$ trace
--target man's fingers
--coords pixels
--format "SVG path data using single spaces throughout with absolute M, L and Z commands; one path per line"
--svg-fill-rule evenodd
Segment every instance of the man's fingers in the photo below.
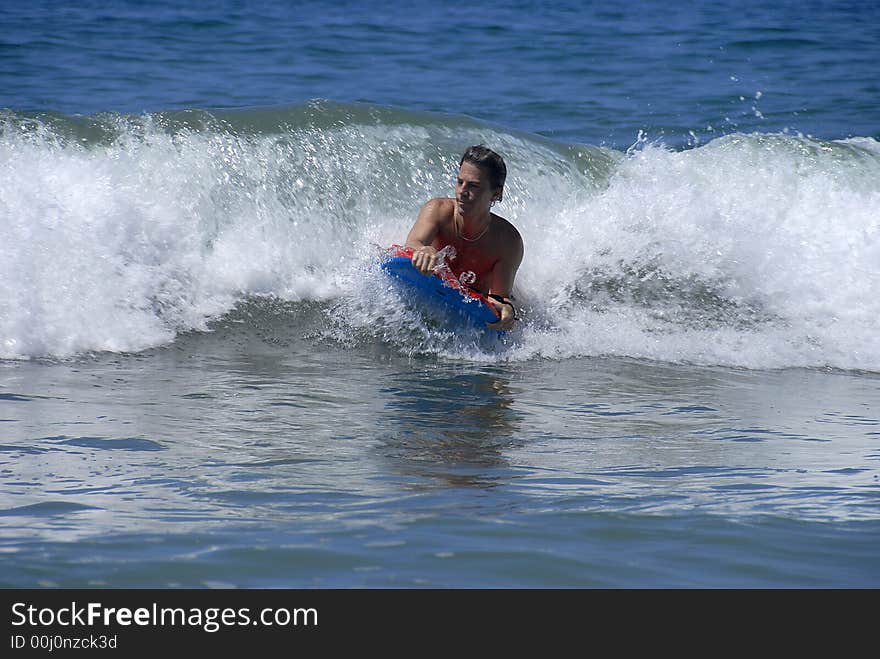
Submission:
M 492 298 L 488 298 L 489 301 L 499 314 L 499 320 L 493 323 L 487 323 L 487 328 L 494 330 L 502 331 L 511 329 L 513 326 L 515 318 L 509 311 L 509 307 L 500 303 Z
M 494 323 L 488 324 L 487 323 L 487 327 L 494 330 L 503 331 L 512 329 L 514 323 L 512 318 L 506 321 L 500 320 Z
M 433 273 L 433 270 L 436 264 L 436 255 L 425 251 L 416 251 L 412 258 L 413 265 L 423 274 L 428 275 Z

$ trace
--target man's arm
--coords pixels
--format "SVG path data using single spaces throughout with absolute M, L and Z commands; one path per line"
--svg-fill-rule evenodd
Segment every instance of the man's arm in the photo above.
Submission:
M 523 245 L 521 237 L 516 230 L 512 228 L 513 234 L 510 238 L 509 245 L 502 257 L 496 264 L 492 271 L 490 291 L 490 301 L 499 313 L 500 319 L 496 323 L 488 324 L 489 328 L 499 330 L 511 329 L 516 318 L 515 313 L 515 308 L 510 300 L 516 275 L 523 258 Z
M 413 252 L 412 262 L 414 267 L 425 275 L 432 275 L 438 259 L 437 251 L 432 245 L 448 212 L 447 207 L 448 200 L 436 198 L 430 200 L 422 206 L 418 216 L 406 239 L 406 246 L 412 248 Z

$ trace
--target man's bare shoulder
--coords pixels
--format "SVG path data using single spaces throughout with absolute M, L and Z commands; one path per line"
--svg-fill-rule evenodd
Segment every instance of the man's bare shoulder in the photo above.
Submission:
M 493 213 L 493 216 L 496 220 L 499 234 L 506 240 L 516 244 L 522 245 L 522 239 L 520 233 L 512 223 L 505 218 Z
M 435 216 L 451 216 L 454 212 L 454 198 L 436 197 L 427 201 L 422 207 L 422 212 L 428 213 Z

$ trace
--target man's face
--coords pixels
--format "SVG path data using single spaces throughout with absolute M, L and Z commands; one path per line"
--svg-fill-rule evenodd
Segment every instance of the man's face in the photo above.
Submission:
M 492 186 L 488 175 L 480 167 L 468 162 L 463 162 L 460 168 L 456 185 L 456 201 L 459 212 L 463 217 L 481 215 L 488 211 L 492 202 L 496 197 L 496 190 Z

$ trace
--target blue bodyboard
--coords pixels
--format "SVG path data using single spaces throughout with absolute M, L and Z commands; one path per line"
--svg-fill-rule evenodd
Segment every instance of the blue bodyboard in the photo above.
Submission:
M 465 288 L 447 271 L 444 277 L 438 274 L 427 276 L 419 272 L 412 264 L 409 256 L 398 254 L 385 259 L 381 262 L 381 268 L 387 273 L 405 283 L 410 290 L 424 300 L 442 305 L 448 311 L 460 316 L 481 328 L 485 328 L 486 324 L 497 322 L 499 317 L 482 294 Z

